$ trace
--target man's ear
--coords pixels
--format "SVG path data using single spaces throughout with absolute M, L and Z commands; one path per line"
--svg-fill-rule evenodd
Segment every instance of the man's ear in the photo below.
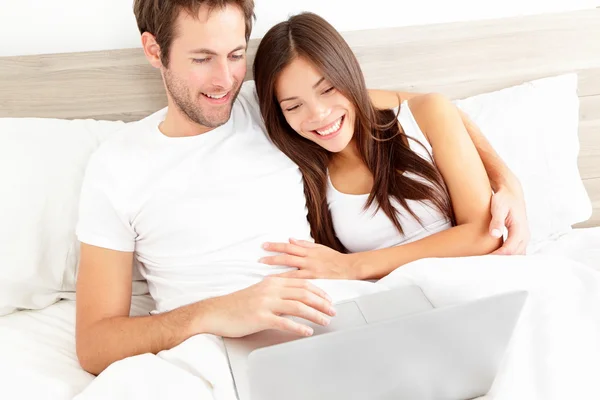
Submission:
M 158 69 L 162 68 L 161 53 L 160 47 L 156 41 L 155 36 L 148 32 L 144 32 L 141 38 L 143 49 L 146 57 L 152 66 Z

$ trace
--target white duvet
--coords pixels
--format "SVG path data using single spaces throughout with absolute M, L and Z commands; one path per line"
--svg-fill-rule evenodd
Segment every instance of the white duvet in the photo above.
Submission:
M 25 400 L 70 400 L 84 389 L 94 380 L 94 376 L 84 371 L 80 366 L 75 353 L 75 301 L 61 301 L 45 309 L 33 311 L 20 311 L 0 318 L 0 400 L 14 399 Z M 152 299 L 148 296 L 134 296 L 131 309 L 133 315 L 146 315 L 154 306 Z
M 419 285 L 435 307 L 440 307 L 514 290 L 528 290 L 529 296 L 500 371 L 491 391 L 485 399 L 512 400 L 593 399 L 600 398 L 600 388 L 595 384 L 600 368 L 600 274 L 578 262 L 555 256 L 502 257 L 487 256 L 469 258 L 420 260 L 400 268 L 377 283 L 354 281 L 337 281 L 319 280 L 314 282 L 329 293 L 336 301 L 401 285 L 414 284 Z M 147 354 L 123 360 L 112 365 L 75 398 L 79 400 L 104 399 L 205 399 L 226 400 L 235 398 L 232 380 L 221 340 L 211 335 L 201 335 L 192 338 L 173 349 L 154 355 Z

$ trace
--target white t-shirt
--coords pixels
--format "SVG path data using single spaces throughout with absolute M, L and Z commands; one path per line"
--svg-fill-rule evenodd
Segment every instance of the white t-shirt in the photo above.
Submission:
M 170 138 L 161 133 L 158 126 L 166 117 L 166 108 L 130 126 L 103 144 L 90 160 L 82 188 L 77 236 L 81 242 L 118 251 L 133 252 L 159 312 L 170 310 L 205 298 L 227 294 L 259 282 L 264 276 L 290 269 L 260 264 L 259 258 L 269 254 L 260 247 L 266 241 L 286 241 L 290 238 L 311 239 L 301 173 L 297 166 L 269 141 L 260 115 L 253 82 L 246 82 L 233 106 L 230 120 L 224 125 L 204 134 L 192 137 Z
M 392 247 L 418 240 L 451 227 L 451 222 L 429 201 L 423 201 L 407 200 L 407 204 L 420 219 L 421 223 L 416 219 L 393 198 L 391 203 L 399 213 L 398 218 L 404 232 L 402 236 L 382 209 L 376 212 L 376 201 L 369 209 L 363 210 L 369 195 L 354 195 L 338 192 L 329 179 L 327 198 L 336 234 L 342 244 L 351 252 L 360 252 Z M 398 120 L 407 135 L 417 140 L 424 145 L 425 149 L 413 140 L 409 140 L 410 149 L 426 160 L 432 162 L 430 155 L 432 148 L 418 125 L 406 101 L 401 104 Z M 425 183 L 425 179 L 413 174 L 405 175 Z

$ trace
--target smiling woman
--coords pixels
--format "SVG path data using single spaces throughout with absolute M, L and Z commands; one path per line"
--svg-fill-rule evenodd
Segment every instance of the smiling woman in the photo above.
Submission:
M 315 14 L 303 13 L 275 26 L 267 33 L 260 44 L 255 58 L 254 71 L 261 111 L 270 137 L 281 150 L 299 165 L 303 175 L 312 235 L 317 242 L 334 250 L 355 253 L 347 271 L 349 277 L 364 279 L 380 278 L 399 266 L 419 258 L 485 254 L 497 248 L 500 243 L 485 232 L 490 220 L 491 189 L 484 167 L 455 107 L 440 95 L 418 96 L 400 105 L 397 96 L 388 96 L 375 107 L 369 95 L 360 66 L 348 44 L 332 26 Z M 330 276 L 308 276 L 305 270 L 293 274 L 314 278 L 326 278 Z M 282 259 L 266 259 L 271 264 Z M 288 257 L 283 265 L 290 265 Z
M 276 83 L 276 95 L 279 100 L 280 107 L 287 121 L 291 128 L 305 138 L 318 144 L 330 152 L 340 152 L 347 146 L 353 135 L 355 120 L 355 112 L 348 98 L 343 95 L 316 69 L 314 65 L 303 57 L 299 57 L 287 67 L 283 69 Z M 311 81 L 316 83 L 310 85 Z

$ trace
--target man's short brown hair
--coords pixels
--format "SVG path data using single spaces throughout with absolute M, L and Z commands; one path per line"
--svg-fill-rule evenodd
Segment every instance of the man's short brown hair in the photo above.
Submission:
M 246 41 L 248 41 L 251 33 L 254 16 L 254 0 L 134 0 L 134 12 L 140 33 L 149 32 L 154 36 L 161 50 L 161 60 L 164 66 L 168 67 L 170 48 L 172 42 L 175 36 L 175 23 L 178 16 L 181 11 L 186 12 L 194 17 L 198 15 L 200 7 L 204 5 L 209 7 L 210 11 L 217 9 L 221 9 L 229 5 L 234 5 L 239 7 L 243 12 L 245 17 L 246 33 Z

